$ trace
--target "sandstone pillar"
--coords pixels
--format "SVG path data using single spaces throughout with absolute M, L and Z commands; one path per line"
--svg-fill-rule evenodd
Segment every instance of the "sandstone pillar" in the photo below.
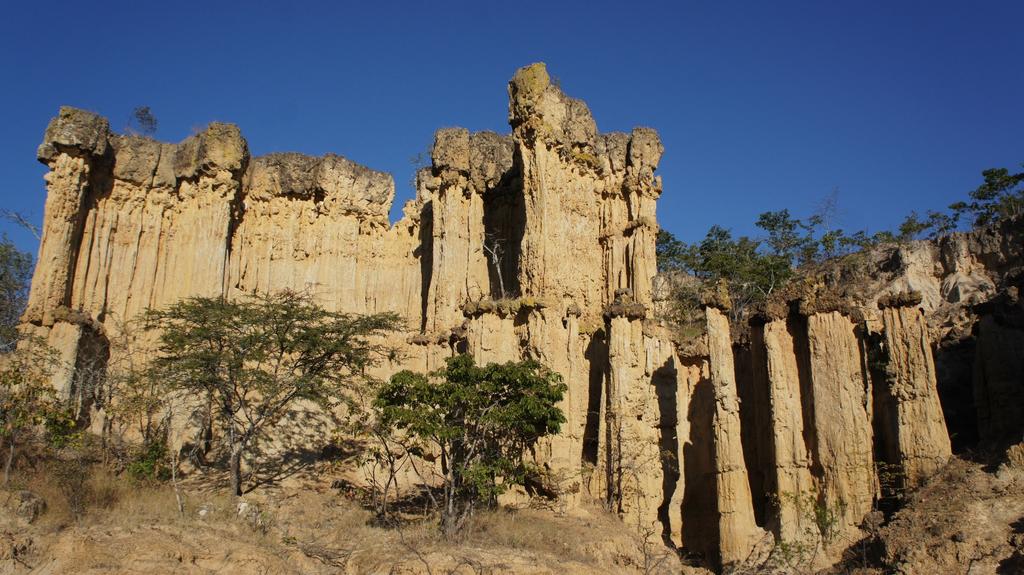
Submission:
M 869 392 L 861 366 L 860 348 L 853 321 L 838 311 L 822 312 L 807 316 L 807 331 L 813 410 L 814 464 L 820 471 L 824 510 L 838 518 L 837 529 L 841 532 L 856 527 L 871 510 L 876 490 L 872 441 L 872 428 L 868 413 Z
M 475 301 L 490 295 L 484 250 L 484 217 L 482 196 L 469 187 L 470 161 L 470 136 L 467 129 L 453 128 L 438 130 L 432 152 L 434 180 L 432 186 L 433 256 L 427 308 L 427 331 L 438 331 L 456 326 L 462 319 L 461 306 L 468 301 Z
M 649 377 L 645 381 L 643 328 L 641 319 L 623 314 L 614 314 L 608 320 L 608 348 L 609 368 L 606 385 L 607 406 L 606 419 L 609 488 L 612 502 L 627 523 L 641 530 L 654 528 L 660 533 L 658 512 L 661 505 L 662 477 L 662 462 L 659 447 L 657 405 Z
M 994 299 L 976 307 L 981 316 L 979 321 L 973 379 L 974 396 L 980 437 L 983 442 L 996 445 L 1021 442 L 1021 429 L 1024 418 L 1024 298 L 1020 298 L 1020 286 L 1011 286 Z
M 81 240 L 89 196 L 98 175 L 94 172 L 107 169 L 109 128 L 107 120 L 92 113 L 63 106 L 58 116 L 51 121 L 38 151 L 38 159 L 52 169 L 45 177 L 48 191 L 44 212 L 41 242 L 28 302 L 23 321 L 46 325 L 53 324 L 52 312 L 59 307 L 70 305 L 73 277 L 81 246 Z
M 710 363 L 710 377 L 714 390 L 714 410 L 713 429 L 719 540 L 719 555 L 721 564 L 725 566 L 747 559 L 764 533 L 756 524 L 741 439 L 739 404 L 736 386 L 731 336 L 727 317 L 716 307 L 706 307 L 707 334 Z
M 813 511 L 806 503 L 816 496 L 815 483 L 810 470 L 811 462 L 804 435 L 805 427 L 802 404 L 799 369 L 793 335 L 788 328 L 786 319 L 771 319 L 765 323 L 752 325 L 751 338 L 752 357 L 755 363 L 756 384 L 766 388 L 768 397 L 769 430 L 767 463 L 769 467 L 768 485 L 773 515 L 767 523 L 780 541 L 789 542 L 815 541 L 817 534 L 813 519 Z
M 904 487 L 917 487 L 944 465 L 951 455 L 950 442 L 937 390 L 935 366 L 923 311 L 918 306 L 919 298 L 902 298 L 896 297 L 881 303 L 885 338 L 885 348 L 887 359 L 885 390 L 889 405 L 886 415 L 886 426 L 895 435 L 894 460 L 901 468 Z

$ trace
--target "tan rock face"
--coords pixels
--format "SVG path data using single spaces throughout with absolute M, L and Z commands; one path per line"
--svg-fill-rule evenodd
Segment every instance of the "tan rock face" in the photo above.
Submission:
M 383 379 L 402 369 L 433 372 L 453 354 L 468 350 L 482 363 L 535 358 L 560 373 L 569 388 L 561 405 L 567 421 L 561 433 L 540 443 L 535 454 L 546 488 L 566 507 L 595 501 L 619 513 L 627 525 L 715 561 L 730 564 L 748 558 L 769 527 L 779 540 L 801 539 L 810 529 L 807 511 L 786 503 L 785 494 L 810 493 L 830 509 L 841 509 L 841 527 L 852 530 L 870 510 L 875 496 L 871 398 L 862 343 L 850 318 L 834 311 L 777 319 L 755 328 L 750 350 L 733 348 L 726 317 L 716 308 L 707 309 L 707 341 L 681 350 L 653 319 L 657 201 L 663 187 L 655 171 L 664 148 L 652 129 L 602 135 L 585 104 L 554 87 L 542 63 L 520 69 L 508 85 L 511 135 L 446 128 L 437 132 L 430 165 L 417 175 L 417 195 L 394 225 L 387 218 L 396 192 L 392 177 L 334 155 L 273 154 L 252 158 L 237 127 L 218 123 L 176 145 L 110 133 L 106 119 L 66 107 L 48 128 L 38 157 L 51 168 L 39 260 L 24 321 L 25 329 L 50 340 L 66 361 L 55 383 L 86 417 L 102 420 L 109 397 L 89 396 L 103 385 L 83 384 L 84 358 L 103 358 L 88 371 L 101 374 L 122 363 L 124 352 L 112 344 L 143 311 L 195 295 L 236 297 L 286 288 L 309 291 L 328 308 L 354 313 L 398 312 L 408 327 L 390 338 L 397 355 L 372 373 Z M 918 437 L 917 442 L 897 442 L 897 456 L 922 479 L 949 453 L 934 399 L 934 374 L 921 317 L 899 311 L 885 320 L 896 377 L 892 395 L 912 398 L 894 405 L 900 437 Z M 978 388 L 1000 398 L 1003 378 L 992 360 Z M 979 336 L 985 350 L 998 346 L 1000 328 L 988 328 Z M 319 431 L 309 428 L 298 438 L 315 443 Z
M 973 389 L 981 439 L 988 444 L 999 446 L 1021 442 L 1021 423 L 1024 419 L 1024 336 L 1024 300 L 1020 296 L 1021 285 L 1009 287 L 997 297 L 979 308 L 980 318 L 977 328 L 978 333 L 973 378 Z
M 915 305 L 897 305 L 883 308 L 883 321 L 887 356 L 886 377 L 880 391 L 884 398 L 885 413 L 875 414 L 876 419 L 883 419 L 890 444 L 886 447 L 891 460 L 900 466 L 902 479 L 906 487 L 916 487 L 946 464 L 951 454 L 950 442 L 937 391 L 934 361 L 923 312 Z
M 510 117 L 522 179 L 524 228 L 520 244 L 518 282 L 522 295 L 574 302 L 584 310 L 584 318 L 595 318 L 603 306 L 613 302 L 617 289 L 629 289 L 638 303 L 650 304 L 652 279 L 656 272 L 654 245 L 656 230 L 655 204 L 661 192 L 661 180 L 653 175 L 663 149 L 653 130 L 635 129 L 631 135 L 619 134 L 599 135 L 584 103 L 567 97 L 551 84 L 542 64 L 521 69 L 509 84 Z
M 826 508 L 838 516 L 840 531 L 856 527 L 871 510 L 876 491 L 871 422 L 868 414 L 869 398 L 866 379 L 861 366 L 861 351 L 853 321 L 838 312 L 811 315 L 807 320 L 807 333 L 809 352 L 809 366 L 812 385 L 813 440 L 812 454 L 815 466 L 821 470 L 821 487 Z
M 719 519 L 719 543 L 718 554 L 722 565 L 730 565 L 746 560 L 764 535 L 755 522 L 752 496 L 741 442 L 740 416 L 731 338 L 728 319 L 718 308 L 708 307 L 706 311 L 708 345 L 710 361 L 710 377 L 714 391 L 714 415 L 712 424 L 714 443 L 714 461 L 717 508 Z
M 806 495 L 816 495 L 817 487 L 811 472 L 811 462 L 804 418 L 804 394 L 811 390 L 801 389 L 801 376 L 797 353 L 799 328 L 785 319 L 778 319 L 752 328 L 751 345 L 755 370 L 755 385 L 767 390 L 768 403 L 767 408 L 769 422 L 766 489 L 774 499 L 771 524 L 776 536 L 785 541 L 797 542 L 815 538 L 817 528 L 802 505 Z

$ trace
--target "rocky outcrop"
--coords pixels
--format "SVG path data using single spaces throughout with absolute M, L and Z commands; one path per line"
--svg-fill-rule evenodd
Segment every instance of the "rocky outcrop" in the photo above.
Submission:
M 755 522 L 752 498 L 742 446 L 739 404 L 728 318 L 716 307 L 707 307 L 706 311 L 708 347 L 710 362 L 710 376 L 714 392 L 714 414 L 713 419 L 714 465 L 719 538 L 718 554 L 721 565 L 726 566 L 747 560 L 763 535 Z
M 808 363 L 811 383 L 811 420 L 808 424 L 813 431 L 812 451 L 813 464 L 820 474 L 821 505 L 829 512 L 836 515 L 840 532 L 857 527 L 871 510 L 876 493 L 876 482 L 873 454 L 872 426 L 869 414 L 870 396 L 867 378 L 862 369 L 862 357 L 855 324 L 851 319 L 837 311 L 811 314 L 807 319 Z
M 510 102 L 509 115 L 522 182 L 524 228 L 519 245 L 518 286 L 524 296 L 571 301 L 580 307 L 588 319 L 598 318 L 602 308 L 613 301 L 617 289 L 629 289 L 638 303 L 650 303 L 651 281 L 656 272 L 654 241 L 657 230 L 655 208 L 662 181 L 653 175 L 663 149 L 656 134 L 650 129 L 636 129 L 629 135 L 616 133 L 600 135 L 587 107 L 580 101 L 567 97 L 551 82 L 544 65 L 532 65 L 518 71 L 509 85 Z
M 767 391 L 767 455 L 762 458 L 766 477 L 765 491 L 772 495 L 771 521 L 767 521 L 778 539 L 789 542 L 815 542 L 818 535 L 813 519 L 805 510 L 807 494 L 817 495 L 817 487 L 811 468 L 808 428 L 804 420 L 804 405 L 810 406 L 809 385 L 800 386 L 810 375 L 803 371 L 796 351 L 806 343 L 806 328 L 800 328 L 798 318 L 779 318 L 764 322 L 755 322 L 751 334 L 751 347 L 755 386 Z
M 877 498 L 873 450 L 879 442 L 921 482 L 949 455 L 934 392 L 937 371 L 928 355 L 930 331 L 914 306 L 891 306 L 867 322 L 831 298 L 799 296 L 753 326 L 750 345 L 735 347 L 721 298 L 708 300 L 704 334 L 684 345 L 651 314 L 665 303 L 654 289 L 656 206 L 663 184 L 655 173 L 663 148 L 653 129 L 601 134 L 584 102 L 568 97 L 552 83 L 542 63 L 518 70 L 508 85 L 510 135 L 447 128 L 437 132 L 429 166 L 417 173 L 416 194 L 397 223 L 387 221 L 396 190 L 392 177 L 331 154 L 319 158 L 286 152 L 252 158 L 237 127 L 217 123 L 177 144 L 111 133 L 106 120 L 88 112 L 63 107 L 48 129 L 38 157 L 50 167 L 44 231 L 24 327 L 58 347 L 67 368 L 54 380 L 67 398 L 78 398 L 82 420 L 101 419 L 111 397 L 103 391 L 103 375 L 121 364 L 125 352 L 113 344 L 141 312 L 194 295 L 234 297 L 282 289 L 309 290 L 325 307 L 350 313 L 397 312 L 406 319 L 406 329 L 388 338 L 396 353 L 372 374 L 383 379 L 402 369 L 434 371 L 451 355 L 470 351 L 480 363 L 536 359 L 560 373 L 568 388 L 561 406 L 567 420 L 560 435 L 543 440 L 533 455 L 542 475 L 533 489 L 567 507 L 596 502 L 618 513 L 627 525 L 715 564 L 730 565 L 754 556 L 768 529 L 780 540 L 818 544 L 824 536 L 814 512 L 832 512 L 842 533 L 853 533 Z M 996 411 L 1008 388 L 996 359 L 984 360 L 978 386 L 992 397 L 985 417 L 996 426 L 1013 414 Z M 886 387 L 890 407 L 873 413 L 873 363 L 881 336 L 890 362 Z M 953 258 L 958 275 L 940 294 L 967 293 L 983 283 L 964 257 Z M 996 315 L 979 334 L 979 350 L 1000 356 L 1005 322 Z M 883 414 L 892 438 L 873 432 Z M 317 428 L 296 436 L 316 442 Z
M 899 466 L 900 478 L 904 488 L 916 488 L 946 464 L 951 454 L 950 441 L 938 396 L 934 363 L 923 312 L 918 306 L 920 298 L 914 293 L 909 297 L 891 297 L 881 302 L 883 319 L 885 365 L 883 369 L 885 377 L 875 382 L 879 389 L 875 393 L 883 396 L 879 412 L 874 417 L 881 422 L 885 454 L 890 462 Z
M 1020 278 L 1016 278 L 1016 285 L 1010 285 L 994 299 L 976 307 L 980 317 L 977 326 L 977 339 L 973 378 L 974 400 L 981 439 L 989 445 L 1004 446 L 1020 442 L 1024 436 L 1024 349 L 1024 301 L 1020 296 Z

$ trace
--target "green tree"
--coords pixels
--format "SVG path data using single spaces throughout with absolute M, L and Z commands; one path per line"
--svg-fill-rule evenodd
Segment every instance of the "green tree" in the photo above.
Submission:
M 982 171 L 984 183 L 970 193 L 971 202 L 956 202 L 950 206 L 956 215 L 969 214 L 973 216 L 975 226 L 984 226 L 1005 218 L 1017 217 L 1024 213 L 1024 172 L 1012 173 L 1007 168 L 994 168 Z
M 659 229 L 656 239 L 656 248 L 657 268 L 659 272 L 685 271 L 689 269 L 687 254 L 687 244 L 679 240 L 670 232 L 663 229 Z
M 28 297 L 29 283 L 32 271 L 32 258 L 29 254 L 19 251 L 6 236 L 0 236 L 0 352 L 8 352 L 13 350 L 19 338 L 17 327 Z
M 264 433 L 292 410 L 297 400 L 308 400 L 330 410 L 344 403 L 354 407 L 358 382 L 366 381 L 365 370 L 387 353 L 378 336 L 401 327 L 398 315 L 387 313 L 361 316 L 328 311 L 315 304 L 309 295 L 291 290 L 242 300 L 196 297 L 183 300 L 163 310 L 150 310 L 147 315 L 147 328 L 159 331 L 160 343 L 153 374 L 173 390 L 206 396 L 214 408 L 215 422 L 220 426 L 229 447 L 231 491 L 238 496 L 242 493 L 241 460 Z
M 477 366 L 471 355 L 459 355 L 448 360 L 445 368 L 429 375 L 405 371 L 397 373 L 380 390 L 374 403 L 382 424 L 425 442 L 439 454 L 443 484 L 443 501 L 441 505 L 441 531 L 448 537 L 459 530 L 478 504 L 491 505 L 508 485 L 524 483 L 532 469 L 525 457 L 541 437 L 558 432 L 565 419 L 557 405 L 567 388 L 559 375 L 533 360 Z
M 769 249 L 771 254 L 779 258 L 785 258 L 796 266 L 813 262 L 818 259 L 820 243 L 814 238 L 814 232 L 823 221 L 821 217 L 813 216 L 806 222 L 792 217 L 788 209 L 761 213 L 755 225 L 768 233 L 768 237 L 765 242 Z M 836 232 L 828 233 L 831 242 L 836 236 Z
M 4 468 L 4 484 L 8 483 L 17 448 L 21 445 L 34 428 L 44 424 L 52 428 L 69 428 L 73 423 L 73 418 L 57 397 L 49 378 L 57 364 L 55 351 L 41 343 L 30 341 L 28 345 L 4 355 L 0 360 L 0 439 L 4 441 L 7 453 Z
M 877 239 L 883 241 L 890 241 L 905 242 L 925 237 L 932 239 L 948 234 L 956 229 L 959 218 L 959 213 L 949 214 L 929 210 L 923 220 L 914 210 L 907 216 L 899 226 L 896 234 L 881 232 L 875 235 Z

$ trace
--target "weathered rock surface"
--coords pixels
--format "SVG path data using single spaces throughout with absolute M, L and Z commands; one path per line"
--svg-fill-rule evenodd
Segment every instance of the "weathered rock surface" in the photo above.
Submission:
M 977 307 L 980 317 L 977 327 L 977 339 L 973 381 L 974 401 L 977 411 L 979 432 L 982 440 L 995 445 L 1006 445 L 1020 442 L 1024 437 L 1024 362 L 1024 301 L 1020 296 L 1020 279 L 1017 285 L 1009 286 L 995 298 Z
M 804 509 L 804 502 L 808 494 L 815 497 L 817 489 L 811 470 L 811 460 L 804 418 L 804 404 L 809 405 L 808 389 L 801 389 L 801 371 L 796 350 L 807 339 L 799 340 L 801 332 L 796 319 L 788 321 L 784 318 L 753 326 L 751 340 L 755 379 L 754 385 L 767 390 L 769 428 L 767 435 L 769 456 L 762 458 L 767 464 L 765 489 L 774 497 L 771 526 L 777 537 L 784 541 L 798 542 L 815 541 L 816 527 Z
M 824 508 L 838 516 L 838 530 L 843 531 L 856 527 L 871 510 L 876 493 L 871 420 L 869 416 L 870 396 L 865 375 L 862 370 L 861 352 L 853 320 L 837 312 L 810 315 L 807 320 L 810 377 L 812 382 L 811 403 L 813 439 L 812 452 L 814 467 L 820 470 Z
M 763 533 L 756 524 L 752 498 L 741 441 L 739 404 L 731 339 L 728 320 L 719 309 L 709 306 L 706 310 L 708 344 L 710 361 L 710 376 L 714 391 L 714 413 L 712 426 L 715 450 L 714 457 L 717 508 L 719 519 L 719 559 L 723 566 L 734 564 L 748 559 L 757 544 L 763 537 Z
M 510 135 L 445 128 L 436 134 L 429 167 L 418 172 L 416 196 L 393 225 L 387 218 L 396 192 L 392 177 L 332 154 L 317 158 L 287 152 L 252 158 L 238 127 L 218 123 L 177 144 L 112 134 L 106 120 L 88 112 L 63 107 L 46 132 L 38 157 L 50 167 L 43 238 L 23 327 L 57 347 L 66 366 L 54 379 L 64 396 L 76 400 L 83 423 L 98 425 L 111 398 L 103 396 L 102 376 L 120 364 L 125 352 L 115 344 L 142 311 L 194 295 L 231 297 L 282 289 L 309 290 L 328 308 L 354 313 L 394 311 L 406 318 L 406 329 L 389 339 L 399 352 L 373 373 L 383 379 L 401 369 L 435 371 L 453 354 L 468 350 L 482 363 L 535 358 L 560 373 L 567 385 L 564 432 L 540 443 L 534 456 L 544 472 L 544 489 L 568 509 L 597 501 L 619 514 L 627 525 L 712 563 L 729 564 L 748 559 L 769 530 L 780 540 L 817 543 L 813 512 L 797 502 L 808 498 L 837 514 L 840 531 L 852 534 L 876 502 L 874 455 L 877 427 L 863 321 L 851 319 L 845 300 L 810 297 L 754 327 L 750 348 L 734 347 L 727 320 L 709 299 L 704 337 L 683 347 L 652 316 L 661 296 L 654 292 L 656 207 L 663 183 L 655 173 L 664 148 L 651 128 L 602 135 L 585 103 L 562 94 L 541 63 L 518 70 L 508 85 Z M 937 469 L 950 450 L 934 395 L 937 370 L 928 354 L 934 332 L 914 306 L 900 306 L 877 320 L 891 359 L 894 435 L 892 455 L 920 481 Z M 924 293 L 925 311 L 983 289 L 992 257 L 975 258 L 973 239 L 934 252 L 899 252 L 907 285 Z M 996 405 L 1015 389 L 997 363 L 1007 351 L 1004 313 L 979 332 L 979 351 L 987 370 L 979 376 L 994 427 L 1014 416 Z M 950 257 L 941 286 L 934 281 L 935 253 Z M 315 443 L 320 429 L 311 427 L 296 437 Z M 986 244 L 986 254 L 1009 248 Z M 878 299 L 858 298 L 861 308 Z
M 883 302 L 883 321 L 887 361 L 884 380 L 876 382 L 882 389 L 876 392 L 883 396 L 883 413 L 876 414 L 876 419 L 881 420 L 889 461 L 899 466 L 901 478 L 905 488 L 917 487 L 945 465 L 951 454 L 950 442 L 938 395 L 934 363 L 923 312 L 913 299 Z

